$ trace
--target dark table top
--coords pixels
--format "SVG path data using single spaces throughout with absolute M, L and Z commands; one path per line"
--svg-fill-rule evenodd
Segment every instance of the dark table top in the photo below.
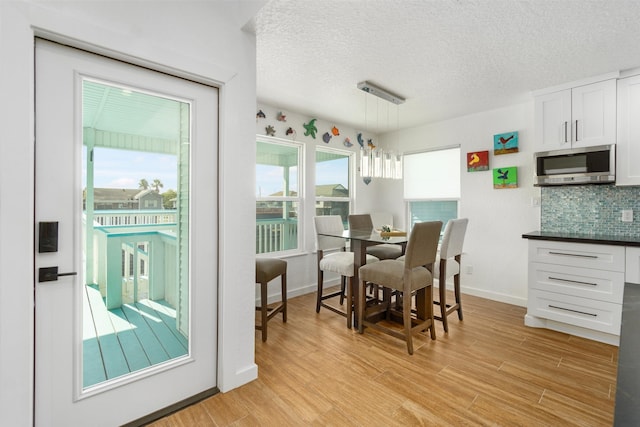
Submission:
M 569 242 L 615 245 L 624 246 L 640 246 L 640 238 L 620 235 L 613 235 L 593 233 L 571 233 L 555 232 L 533 231 L 522 235 L 523 238 L 535 240 L 543 240 Z

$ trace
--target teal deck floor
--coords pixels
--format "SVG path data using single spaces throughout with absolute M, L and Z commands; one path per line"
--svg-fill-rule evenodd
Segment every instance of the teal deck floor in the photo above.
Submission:
M 142 300 L 132 304 L 124 304 L 118 309 L 107 310 L 99 291 L 91 286 L 85 286 L 84 310 L 83 319 L 92 319 L 83 323 L 83 387 L 88 387 L 188 354 L 188 341 L 176 328 L 175 310 L 164 301 Z

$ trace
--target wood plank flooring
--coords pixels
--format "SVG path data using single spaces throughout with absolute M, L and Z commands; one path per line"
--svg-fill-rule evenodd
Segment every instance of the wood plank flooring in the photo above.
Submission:
M 436 322 L 437 340 L 432 341 L 424 334 L 415 337 L 413 356 L 408 355 L 404 342 L 369 329 L 362 335 L 347 329 L 345 319 L 327 310 L 315 314 L 315 294 L 289 299 L 288 321 L 284 325 L 278 315 L 268 325 L 268 341 L 264 344 L 256 332 L 256 362 L 259 367 L 259 379 L 229 392 L 214 396 L 150 424 L 155 427 L 208 426 L 296 426 L 300 425 L 423 426 L 610 426 L 613 422 L 618 348 L 553 331 L 524 327 L 525 308 L 463 295 L 464 322 L 460 322 L 455 315 L 450 316 L 449 333 L 444 335 L 441 323 Z
M 91 319 L 92 321 L 83 322 L 83 386 L 87 387 L 187 354 L 188 348 L 187 340 L 176 328 L 175 310 L 163 301 L 142 300 L 131 304 L 123 304 L 121 308 L 107 310 L 99 291 L 91 286 L 85 286 L 84 305 L 84 319 Z

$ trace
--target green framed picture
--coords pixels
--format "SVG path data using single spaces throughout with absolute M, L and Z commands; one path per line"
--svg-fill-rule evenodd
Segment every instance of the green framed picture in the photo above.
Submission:
M 517 188 L 518 185 L 517 180 L 517 167 L 504 167 L 500 168 L 493 168 L 493 183 L 494 189 L 498 189 Z

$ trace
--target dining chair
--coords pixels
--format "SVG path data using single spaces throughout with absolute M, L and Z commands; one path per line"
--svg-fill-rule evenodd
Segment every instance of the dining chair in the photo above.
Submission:
M 445 333 L 448 332 L 447 316 L 457 310 L 459 320 L 463 320 L 460 287 L 461 255 L 468 222 L 467 218 L 449 220 L 446 225 L 444 231 L 440 249 L 438 252 L 434 270 L 434 279 L 438 280 L 439 292 L 439 300 L 433 302 L 440 306 L 440 315 L 434 317 L 442 322 Z M 453 276 L 455 304 L 448 304 L 446 300 L 447 280 Z
M 431 339 L 435 340 L 433 305 L 433 276 L 431 272 L 435 261 L 439 237 L 443 222 L 438 221 L 415 223 L 410 234 L 405 256 L 402 261 L 396 260 L 382 260 L 376 263 L 364 265 L 359 270 L 359 277 L 360 281 L 357 298 L 361 301 L 365 301 L 365 286 L 368 281 L 395 291 L 401 292 L 403 296 L 401 315 L 402 330 L 367 316 L 367 310 L 364 304 L 358 304 L 358 329 L 361 334 L 366 326 L 406 341 L 408 353 L 413 355 L 413 345 L 412 334 L 417 331 L 424 331 L 429 329 Z M 384 301 L 387 310 L 394 311 L 389 301 Z M 416 299 L 415 310 L 412 310 L 412 297 L 415 293 Z
M 400 245 L 392 244 L 380 244 L 378 245 L 374 245 L 367 247 L 367 253 L 374 256 L 380 260 L 389 259 L 395 259 L 399 257 L 403 254 L 403 249 Z M 348 216 L 349 228 L 352 230 L 357 229 L 374 231 L 374 227 L 371 214 L 353 214 Z
M 267 337 L 267 322 L 278 313 L 282 313 L 282 318 L 283 322 L 287 322 L 287 262 L 281 259 L 269 258 L 256 258 L 255 265 L 255 282 L 260 284 L 261 288 L 261 305 L 256 307 L 256 310 L 260 311 L 261 315 L 261 320 L 260 324 L 256 325 L 256 329 L 262 331 L 262 341 L 266 343 Z M 267 295 L 268 283 L 279 276 L 281 277 L 281 302 L 274 307 L 268 307 L 268 299 Z
M 352 328 L 354 285 L 353 281 L 354 271 L 354 253 L 346 250 L 346 239 L 341 237 L 327 236 L 320 233 L 339 235 L 344 231 L 341 215 L 330 215 L 328 216 L 318 216 L 314 217 L 315 238 L 316 242 L 318 278 L 316 305 L 316 312 L 320 313 L 320 308 L 324 307 L 347 318 L 347 327 Z M 324 293 L 324 272 L 333 272 L 341 275 L 341 288 L 337 291 Z M 343 303 L 346 285 L 346 308 L 342 309 L 324 302 L 331 298 L 340 297 L 340 306 Z M 380 261 L 375 256 L 366 255 L 366 264 Z

